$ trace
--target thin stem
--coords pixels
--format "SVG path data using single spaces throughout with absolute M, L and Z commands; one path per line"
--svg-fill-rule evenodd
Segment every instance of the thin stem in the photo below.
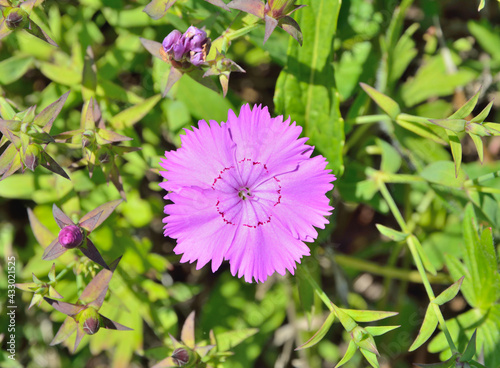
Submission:
M 400 113 L 396 118 L 397 120 L 408 121 L 406 122 L 422 123 L 427 125 L 431 125 L 431 124 L 428 118 L 417 116 L 412 115 L 403 113 Z
M 68 271 L 68 270 L 74 266 L 75 262 L 74 261 L 69 264 L 56 276 L 55 281 L 59 281 Z
M 330 311 L 333 311 L 334 309 L 331 301 L 324 291 L 323 291 L 312 276 L 309 271 L 306 267 L 301 267 L 301 274 L 309 283 L 319 297 L 327 307 Z
M 388 115 L 382 114 L 375 114 L 377 115 L 372 115 L 360 116 L 353 119 L 347 119 L 346 124 L 358 125 L 367 124 L 377 123 L 381 121 L 391 121 L 391 119 Z
M 368 272 L 373 274 L 387 277 L 392 279 L 393 278 L 416 283 L 424 283 L 423 279 L 418 271 L 407 271 L 392 267 L 382 266 L 375 263 L 345 255 L 335 254 L 335 260 L 340 266 Z M 438 274 L 434 276 L 430 275 L 428 277 L 431 282 L 442 284 L 449 284 L 451 280 L 446 274 Z M 397 252 L 395 252 L 396 256 L 391 256 L 391 258 L 397 258 Z M 395 260 L 390 262 L 395 263 Z
M 407 238 L 407 243 L 425 288 L 430 300 L 432 304 L 442 330 L 445 335 L 449 346 L 453 353 L 458 352 L 458 351 L 449 332 L 444 319 L 438 305 L 432 303 L 435 298 L 434 293 L 430 284 L 429 279 L 424 267 L 423 263 L 417 250 L 415 235 L 411 234 Z M 401 228 L 404 232 L 408 233 L 408 227 L 392 197 L 388 191 L 386 185 L 380 180 L 376 180 L 381 193 L 388 205 Z

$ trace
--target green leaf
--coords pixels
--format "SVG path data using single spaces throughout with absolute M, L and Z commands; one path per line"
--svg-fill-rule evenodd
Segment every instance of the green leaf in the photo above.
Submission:
M 380 224 L 376 224 L 376 226 L 380 233 L 385 236 L 391 239 L 392 240 L 397 242 L 405 240 L 408 236 L 408 234 L 389 228 Z
M 327 318 L 318 331 L 307 341 L 303 344 L 294 349 L 296 350 L 300 350 L 305 349 L 311 347 L 315 345 L 322 340 L 328 331 L 335 320 L 335 313 L 331 312 L 328 316 Z
M 441 137 L 434 132 L 428 125 L 421 123 L 413 121 L 409 121 L 405 120 L 399 115 L 396 119 L 396 123 L 402 127 L 420 136 L 431 140 L 439 144 L 446 145 L 447 142 Z
M 43 110 L 34 118 L 33 123 L 38 126 L 43 127 L 43 131 L 48 133 L 50 130 L 54 121 L 60 112 L 70 92 L 68 91 L 58 99 Z
M 434 162 L 425 167 L 419 175 L 431 183 L 437 184 L 453 188 L 462 188 L 465 181 L 466 181 L 467 177 L 463 170 L 458 171 L 458 176 L 455 176 L 455 166 L 453 162 L 445 161 L 437 161 L 439 162 Z
M 340 8 L 340 0 L 308 0 L 300 3 L 308 6 L 297 12 L 296 20 L 302 28 L 304 44 L 302 48 L 295 40 L 290 39 L 287 55 L 287 64 L 278 79 L 274 99 L 277 113 L 290 117 L 304 128 L 304 135 L 309 137 L 311 142 L 326 157 L 333 172 L 338 175 L 343 173 L 344 122 L 341 116 L 339 107 L 340 97 L 336 88 L 332 61 L 333 49 L 333 39 L 336 32 L 338 15 Z
M 30 208 L 28 208 L 28 215 L 30 224 L 36 239 L 43 248 L 45 248 L 53 241 L 55 237 L 38 219 Z
M 500 49 L 496 45 L 500 44 L 500 34 L 497 29 L 492 29 L 492 25 L 490 23 L 486 22 L 469 21 L 467 24 L 470 32 L 474 37 L 482 48 L 491 55 L 492 59 L 496 61 L 500 61 Z
M 182 328 L 181 333 L 181 339 L 184 344 L 188 347 L 192 349 L 195 347 L 195 313 L 193 310 L 188 316 L 185 321 Z
M 464 132 L 467 121 L 463 119 L 429 119 L 430 122 L 434 124 L 450 131 L 458 133 L 460 132 Z
M 491 134 L 496 136 L 500 135 L 500 123 L 496 123 L 486 122 L 482 124 L 482 125 L 489 130 Z
M 109 123 L 116 129 L 124 129 L 125 127 L 129 127 L 133 125 L 142 119 L 158 102 L 161 98 L 161 94 L 157 94 L 127 109 L 122 111 L 110 119 L 109 118 Z
M 357 349 L 357 345 L 351 340 L 349 343 L 348 347 L 344 356 L 337 364 L 335 367 L 336 368 L 341 366 L 347 363 L 354 355 Z
M 442 305 L 448 302 L 454 298 L 458 293 L 460 289 L 462 283 L 465 276 L 462 276 L 459 280 L 450 286 L 450 287 L 443 291 L 440 295 L 435 298 L 432 302 L 438 305 Z
M 418 252 L 424 266 L 427 271 L 433 275 L 436 275 L 437 273 L 436 269 L 430 261 L 420 242 L 416 236 L 412 234 L 411 236 L 410 234 L 410 240 L 413 244 Z
M 219 333 L 218 332 L 215 336 L 217 344 L 217 351 L 221 352 L 230 351 L 236 346 L 241 343 L 245 340 L 254 335 L 259 331 L 257 328 L 246 328 L 238 330 L 230 331 Z
M 14 56 L 0 62 L 0 85 L 6 85 L 12 83 L 16 81 L 24 75 L 33 65 L 34 58 L 31 56 Z
M 380 320 L 394 316 L 398 314 L 398 312 L 383 311 L 361 310 L 346 309 L 342 309 L 343 313 L 344 312 L 354 320 L 357 322 L 371 322 Z
M 457 179 L 459 173 L 462 160 L 462 146 L 460 140 L 460 139 L 456 133 L 450 130 L 446 130 L 446 132 L 448 136 L 451 150 L 455 165 L 455 176 Z
M 436 314 L 434 310 L 434 306 L 430 303 L 427 308 L 427 310 L 421 327 L 417 337 L 411 346 L 410 345 L 409 351 L 414 351 L 427 341 L 431 336 L 437 327 L 438 321 Z
M 472 112 L 477 104 L 480 93 L 480 91 L 479 91 L 473 96 L 462 106 L 454 113 L 448 118 L 450 119 L 466 119 Z
M 397 326 L 369 326 L 365 327 L 365 330 L 373 336 L 379 336 L 384 334 L 397 328 L 402 327 L 399 325 Z
M 478 6 L 478 11 L 480 11 L 484 8 L 485 4 L 485 0 L 480 0 L 480 2 Z
M 457 280 L 461 278 L 461 277 L 465 277 L 463 282 L 461 288 L 462 293 L 466 300 L 470 305 L 475 306 L 476 304 L 476 294 L 475 289 L 471 281 L 471 277 L 469 272 L 465 266 L 457 257 L 445 253 L 445 263 L 453 279 Z
M 385 141 L 380 139 L 376 139 L 377 146 L 381 147 L 382 153 L 382 161 L 380 167 L 382 172 L 395 173 L 400 169 L 402 163 L 402 159 L 399 153 L 392 145 Z
M 482 112 L 472 119 L 471 120 L 472 123 L 477 123 L 481 124 L 486 119 L 490 112 L 493 105 L 493 101 L 492 101 L 481 111 Z
M 484 150 L 482 138 L 480 136 L 473 134 L 469 134 L 469 135 L 473 141 L 477 151 L 481 164 L 483 163 L 484 157 Z
M 379 366 L 376 354 L 373 353 L 364 349 L 360 349 L 361 353 L 365 356 L 366 360 L 370 363 L 371 366 L 375 368 L 379 368 Z
M 461 358 L 460 357 L 460 362 L 466 362 L 471 361 L 474 356 L 476 352 L 476 336 L 477 330 L 475 330 Z
M 376 102 L 378 106 L 388 114 L 392 119 L 396 119 L 396 118 L 401 112 L 399 105 L 395 101 L 389 97 L 378 91 L 372 87 L 364 83 L 360 83 L 361 86 L 366 93 Z

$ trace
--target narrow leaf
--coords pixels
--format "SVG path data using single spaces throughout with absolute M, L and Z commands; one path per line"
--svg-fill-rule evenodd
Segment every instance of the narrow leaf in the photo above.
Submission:
M 380 320 L 394 316 L 398 314 L 398 312 L 380 311 L 364 310 L 342 309 L 345 313 L 349 315 L 351 318 L 357 322 L 371 322 Z
M 344 356 L 337 364 L 335 367 L 336 368 L 341 366 L 345 364 L 353 357 L 355 352 L 356 352 L 357 348 L 356 344 L 351 340 L 349 343 L 348 347 Z
M 192 349 L 195 347 L 195 313 L 193 310 L 188 316 L 185 321 L 181 331 L 181 339 L 183 343 L 187 346 Z
M 318 331 L 307 341 L 303 344 L 294 349 L 296 350 L 300 350 L 305 349 L 311 347 L 315 345 L 322 340 L 329 330 L 335 319 L 335 313 L 331 312 L 328 316 L 327 318 Z
M 143 118 L 146 114 L 150 112 L 153 107 L 158 103 L 162 96 L 158 94 L 147 99 L 127 109 L 122 111 L 109 120 L 110 124 L 117 129 L 121 129 L 132 126 Z M 106 139 L 106 137 L 102 137 Z
M 433 303 L 440 305 L 442 305 L 448 302 L 454 298 L 458 293 L 462 284 L 464 277 L 463 275 L 458 281 L 453 284 L 448 288 L 442 292 L 439 296 L 435 298 L 432 302 Z
M 43 260 L 52 260 L 57 258 L 61 255 L 66 252 L 66 250 L 68 249 L 64 248 L 59 242 L 57 237 L 45 250 L 42 257 Z
M 392 119 L 396 119 L 396 118 L 401 112 L 399 105 L 395 101 L 389 97 L 378 91 L 372 87 L 364 83 L 360 83 L 361 86 L 366 93 L 376 102 L 378 106 L 388 114 Z
M 469 135 L 473 141 L 477 151 L 481 164 L 483 163 L 484 157 L 484 150 L 482 138 L 480 136 L 473 134 L 469 134 Z
M 481 124 L 488 116 L 490 112 L 493 105 L 493 101 L 491 101 L 477 116 L 472 119 L 471 120 L 472 123 L 477 123 Z
M 462 160 L 462 146 L 460 140 L 458 136 L 455 132 L 449 130 L 445 130 L 448 136 L 452 154 L 454 160 L 455 166 L 455 176 L 457 179 L 459 173 Z
M 56 222 L 61 229 L 67 226 L 74 225 L 75 225 L 71 219 L 55 204 L 53 204 L 53 210 L 52 208 L 53 216 Z
M 120 324 L 107 318 L 107 317 L 100 315 L 103 322 L 103 324 L 106 329 L 121 330 L 133 330 L 133 329 L 126 326 Z
M 471 337 L 465 350 L 461 358 L 460 357 L 460 362 L 467 362 L 471 360 L 474 356 L 476 352 L 476 337 L 477 329 L 476 329 Z
M 465 131 L 465 127 L 467 122 L 463 119 L 429 119 L 430 122 L 445 129 L 449 130 L 456 133 L 463 132 Z
M 29 19 L 29 24 L 28 28 L 25 28 L 26 31 L 32 35 L 54 46 L 58 47 L 58 45 L 47 35 L 45 31 L 41 28 L 31 19 Z
M 427 341 L 431 336 L 437 327 L 438 321 L 436 314 L 434 311 L 432 303 L 430 303 L 427 308 L 423 323 L 416 339 L 410 347 L 408 351 L 414 351 Z
M 460 108 L 453 114 L 448 118 L 452 119 L 466 119 L 472 112 L 478 101 L 479 95 L 480 95 L 480 91 L 479 91 Z
M 408 234 L 389 228 L 380 224 L 376 224 L 376 226 L 380 233 L 385 236 L 392 240 L 397 242 L 405 240 L 408 236 Z
M 365 330 L 373 336 L 379 336 L 384 334 L 395 329 L 400 327 L 400 325 L 396 326 L 369 326 L 365 327 Z
M 176 1 L 177 0 L 153 0 L 142 10 L 149 15 L 152 19 L 157 20 L 161 18 L 166 14 L 169 9 Z
M 70 92 L 69 90 L 57 100 L 53 103 L 48 106 L 34 118 L 33 123 L 43 128 L 44 131 L 48 133 L 50 132 L 52 125 L 54 121 L 60 112 Z
M 380 367 L 377 359 L 377 355 L 370 351 L 364 349 L 360 349 L 361 353 L 365 356 L 366 360 L 370 363 L 371 366 L 375 368 L 379 368 Z
M 160 51 L 160 50 L 164 50 L 162 44 L 156 41 L 148 40 L 149 39 L 140 38 L 140 41 L 142 44 L 150 54 L 166 62 L 168 60 L 165 60 Z
M 41 156 L 40 165 L 44 167 L 50 171 L 59 175 L 69 180 L 71 180 L 70 178 L 63 168 L 48 154 L 44 151 L 42 151 L 40 155 Z
M 30 208 L 28 208 L 28 215 L 31 228 L 36 239 L 40 245 L 44 248 L 51 244 L 54 239 L 54 235 L 41 223 Z
M 86 238 L 86 243 L 84 246 L 80 246 L 79 248 L 83 254 L 89 258 L 91 260 L 106 269 L 109 269 L 109 267 L 103 259 L 101 255 L 95 246 L 90 239 Z
M 92 231 L 106 220 L 112 213 L 119 204 L 124 200 L 120 199 L 118 200 L 112 201 L 104 204 L 91 211 L 82 217 L 79 222 L 80 226 L 90 232 Z M 97 221 L 92 219 L 98 216 Z
M 183 74 L 181 71 L 174 67 L 171 67 L 169 73 L 169 74 L 165 88 L 162 94 L 162 97 L 165 97 L 176 82 L 179 81 Z
M 81 341 L 85 335 L 85 333 L 80 325 L 81 324 L 77 324 L 76 333 L 76 337 L 74 346 L 73 350 L 73 354 L 76 351 Z
M 112 271 L 107 269 L 103 269 L 92 279 L 83 291 L 79 298 L 79 299 L 83 304 L 94 307 L 97 311 L 101 307 L 108 289 L 109 283 L 112 277 L 113 273 Z
M 50 298 L 44 297 L 45 301 L 51 305 L 54 309 L 71 317 L 76 315 L 81 311 L 86 308 L 85 306 L 77 305 L 60 301 L 54 300 Z
M 74 319 L 70 317 L 66 317 L 66 318 L 53 339 L 50 343 L 49 345 L 52 346 L 56 345 L 64 341 L 70 337 L 76 330 L 77 326 L 77 324 Z

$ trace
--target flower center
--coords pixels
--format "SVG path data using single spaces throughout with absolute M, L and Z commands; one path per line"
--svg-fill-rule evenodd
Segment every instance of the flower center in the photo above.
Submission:
M 281 202 L 281 187 L 279 179 L 269 175 L 269 170 L 265 164 L 245 158 L 236 162 L 236 165 L 222 169 L 214 180 L 211 188 L 216 191 L 218 200 L 215 207 L 224 222 L 229 225 L 236 225 L 254 228 L 269 223 L 272 218 L 273 208 Z

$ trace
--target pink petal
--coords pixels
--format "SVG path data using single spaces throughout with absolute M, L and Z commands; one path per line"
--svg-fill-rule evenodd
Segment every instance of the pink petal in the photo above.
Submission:
M 186 135 L 181 136 L 182 147 L 176 151 L 166 152 L 166 159 L 162 159 L 160 164 L 166 171 L 160 171 L 160 174 L 168 181 L 160 184 L 166 190 L 171 191 L 175 191 L 181 188 L 191 186 L 197 186 L 203 188 L 207 188 L 211 186 L 214 180 L 225 167 L 230 167 L 233 163 L 233 155 L 234 145 L 231 143 L 226 125 L 221 126 L 215 121 L 210 121 L 210 126 L 204 121 L 200 121 L 198 129 L 193 127 L 193 131 L 186 130 Z

